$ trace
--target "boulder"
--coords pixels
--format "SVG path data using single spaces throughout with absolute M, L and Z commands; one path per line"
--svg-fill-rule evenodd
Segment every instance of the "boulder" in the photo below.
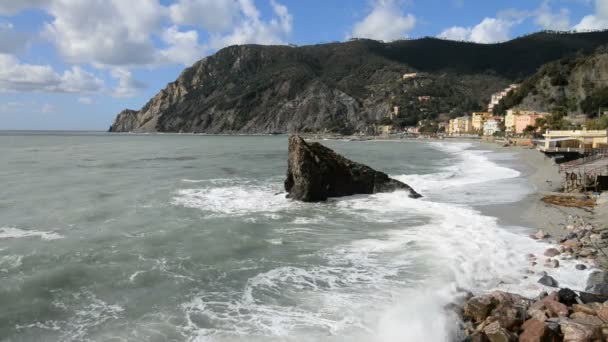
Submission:
M 490 296 L 485 295 L 483 296 L 477 296 L 470 299 L 465 303 L 464 310 L 464 317 L 478 323 L 484 321 L 490 314 L 492 310 L 496 307 L 497 303 L 496 299 L 495 299 Z
M 568 306 L 571 306 L 577 303 L 576 299 L 577 295 L 575 292 L 570 289 L 566 288 L 563 288 L 559 290 L 557 294 L 559 302 L 564 304 Z
M 348 160 L 330 149 L 318 143 L 306 143 L 300 136 L 294 135 L 289 138 L 288 170 L 285 182 L 285 189 L 288 193 L 289 198 L 306 202 L 316 202 L 323 201 L 330 197 L 339 197 L 360 194 L 369 194 L 401 190 L 408 191 L 411 198 L 418 198 L 422 196 L 406 184 L 390 178 L 384 173 L 375 170 L 365 165 Z
M 596 294 L 604 296 L 608 296 L 608 272 L 597 271 L 589 275 L 587 282 L 586 291 Z
M 568 342 L 579 342 L 590 341 L 588 342 L 599 340 L 601 337 L 601 325 L 589 324 L 582 323 L 574 320 L 566 319 L 560 322 L 560 327 L 563 334 L 563 341 Z
M 490 341 L 491 342 L 509 342 L 514 340 L 513 336 L 505 329 L 500 326 L 499 322 L 494 322 L 484 327 L 484 332 Z
M 545 275 L 538 280 L 538 283 L 540 283 L 540 284 L 551 287 L 558 287 L 559 285 L 557 281 L 553 278 L 551 276 Z
M 523 331 L 519 337 L 519 342 L 548 342 L 556 340 L 556 336 L 548 327 L 545 322 L 537 319 L 530 319 L 524 323 L 522 327 Z

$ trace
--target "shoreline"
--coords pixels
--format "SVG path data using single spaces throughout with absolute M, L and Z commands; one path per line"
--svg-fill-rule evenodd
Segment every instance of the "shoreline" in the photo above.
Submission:
M 549 194 L 561 194 L 561 176 L 554 161 L 535 149 L 523 147 L 502 147 L 498 144 L 481 142 L 479 148 L 500 153 L 513 153 L 515 159 L 511 162 L 532 189 L 529 194 L 518 202 L 482 207 L 482 211 L 496 217 L 506 225 L 523 226 L 533 228 L 529 237 L 547 245 L 544 255 L 528 254 L 526 267 L 541 265 L 546 271 L 530 272 L 530 278 L 539 277 L 538 283 L 546 286 L 547 291 L 540 291 L 537 297 L 531 298 L 516 292 L 493 291 L 472 295 L 461 303 L 459 314 L 462 321 L 462 333 L 461 340 L 466 341 L 574 341 L 608 340 L 608 242 L 608 193 L 604 193 L 597 199 L 595 207 L 591 209 L 559 206 L 542 202 L 543 197 Z M 573 290 L 560 287 L 559 271 L 562 260 L 576 261 L 576 269 L 587 276 L 585 288 Z M 504 211 L 520 213 L 519 217 L 504 217 Z

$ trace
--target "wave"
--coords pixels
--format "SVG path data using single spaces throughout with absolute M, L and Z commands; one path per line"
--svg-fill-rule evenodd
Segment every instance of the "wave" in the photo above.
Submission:
M 471 150 L 473 144 L 447 143 L 433 143 L 432 147 L 447 153 L 454 163 L 431 175 L 403 175 L 397 177 L 425 195 L 423 200 L 413 200 L 404 192 L 349 197 L 330 201 L 331 209 L 351 218 L 350 222 L 379 229 L 367 237 L 314 252 L 315 262 L 284 265 L 261 272 L 249 279 L 242 292 L 228 293 L 200 292 L 181 306 L 188 323 L 183 328 L 193 341 L 214 340 L 344 341 L 445 341 L 453 339 L 456 329 L 456 319 L 445 312 L 445 306 L 462 294 L 462 289 L 481 291 L 500 289 L 534 296 L 545 288 L 537 282 L 539 272 L 546 272 L 559 279 L 562 285 L 576 289 L 584 289 L 587 272 L 576 271 L 574 260 L 560 260 L 560 268 L 548 270 L 541 265 L 532 266 L 527 259 L 528 252 L 541 256 L 548 245 L 527 238 L 524 227 L 500 227 L 497 218 L 485 215 L 471 206 L 493 190 L 488 197 L 502 196 L 504 201 L 516 201 L 527 193 L 525 188 L 516 186 L 520 172 L 496 164 L 489 158 L 490 152 Z M 289 238 L 293 235 L 324 238 L 327 228 L 326 217 L 306 211 L 301 212 L 282 198 L 275 203 L 268 188 L 248 185 L 199 190 L 197 201 L 191 202 L 193 207 L 227 214 L 281 210 L 297 211 L 291 225 L 275 231 Z M 246 192 L 259 200 L 254 204 L 238 200 Z M 468 196 L 446 194 L 457 193 L 465 188 Z M 508 185 L 503 189 L 496 189 L 498 181 Z M 214 323 L 201 327 L 199 321 Z M 278 237 L 272 243 L 285 240 Z
M 51 240 L 62 239 L 63 236 L 55 232 L 42 231 L 30 230 L 23 230 L 18 228 L 12 227 L 0 227 L 0 240 L 7 239 L 14 239 L 32 237 L 38 237 L 43 240 Z

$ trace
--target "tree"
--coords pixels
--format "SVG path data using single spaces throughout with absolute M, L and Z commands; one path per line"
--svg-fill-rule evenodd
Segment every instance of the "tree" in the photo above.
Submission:
M 537 127 L 532 125 L 527 125 L 524 130 L 524 133 L 529 134 L 530 134 L 536 131 Z

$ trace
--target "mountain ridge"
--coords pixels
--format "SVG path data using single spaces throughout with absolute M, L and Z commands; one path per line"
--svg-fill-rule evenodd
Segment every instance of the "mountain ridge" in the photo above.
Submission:
M 395 122 L 402 125 L 414 124 L 419 119 L 434 118 L 443 112 L 453 116 L 464 112 L 482 109 L 491 94 L 511 83 L 531 75 L 544 64 L 576 53 L 590 54 L 599 46 L 608 42 L 608 31 L 581 33 L 559 33 L 541 32 L 498 44 L 479 44 L 430 38 L 398 41 L 387 43 L 364 39 L 357 39 L 346 42 L 300 46 L 276 46 L 244 45 L 227 47 L 185 69 L 174 82 L 170 83 L 139 110 L 123 110 L 109 129 L 113 132 L 156 132 L 239 133 L 304 132 L 332 131 L 349 134 L 358 131 L 368 132 L 399 106 L 399 115 Z M 417 77 L 407 80 L 401 79 L 404 73 L 417 73 Z

